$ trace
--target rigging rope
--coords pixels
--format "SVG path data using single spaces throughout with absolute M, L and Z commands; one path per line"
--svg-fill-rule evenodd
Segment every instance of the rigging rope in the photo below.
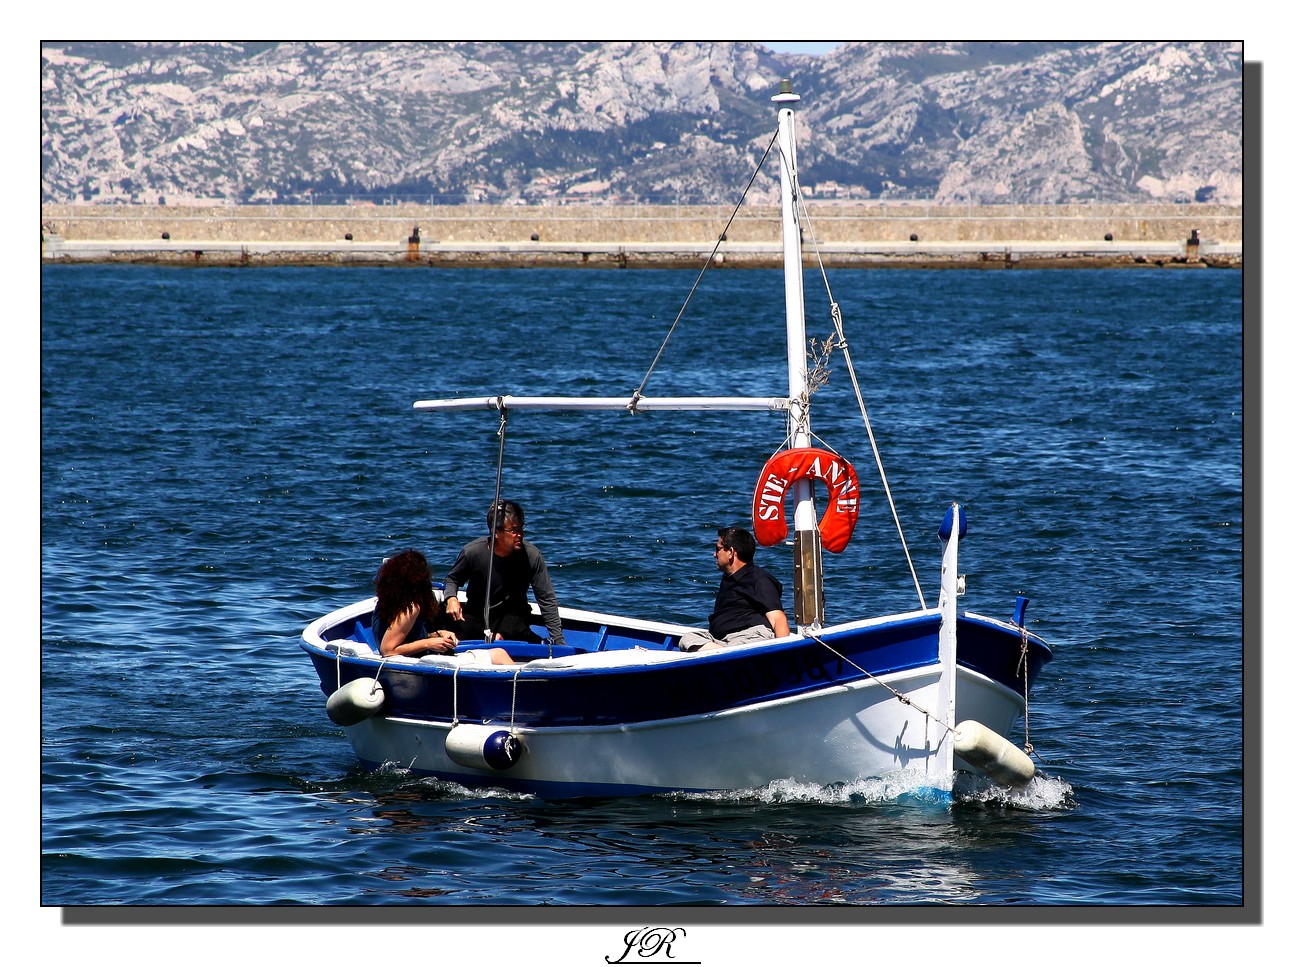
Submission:
M 498 458 L 495 487 L 495 494 L 490 515 L 488 543 L 489 549 L 489 557 L 486 582 L 483 619 L 484 623 L 484 639 L 486 643 L 491 642 L 493 633 L 490 626 L 490 610 L 493 568 L 495 555 L 494 546 L 498 520 L 501 510 L 501 485 L 503 473 L 505 441 L 507 422 L 507 410 L 503 397 L 499 396 L 498 403 L 500 421 L 497 433 L 499 439 Z
M 844 331 L 840 306 L 832 296 L 831 287 L 816 240 L 813 224 L 793 171 L 794 191 L 800 218 L 804 220 L 811 239 L 810 249 L 814 254 L 829 301 L 834 333 L 826 343 L 842 349 L 850 379 L 874 456 L 884 490 L 922 609 L 927 607 L 922 590 L 890 489 L 885 469 L 869 418 Z M 1030 668 L 1028 662 L 1028 629 L 1021 625 L 1021 651 L 1016 673 L 1022 675 L 1024 690 L 1024 752 L 1031 757 L 1036 752 L 1030 738 Z M 927 710 L 917 705 L 906 696 L 839 653 L 816 635 L 811 635 L 813 639 L 841 656 L 844 661 L 893 693 L 898 700 L 937 721 L 953 733 L 953 728 Z M 807 396 L 819 387 L 808 381 Z
M 762 157 L 755 167 L 749 180 L 723 229 L 700 271 L 645 375 L 629 401 L 627 408 L 631 413 L 637 412 L 638 401 L 643 397 L 643 392 L 653 372 L 660 360 L 676 327 L 682 318 L 704 275 L 713 262 L 721 245 L 726 239 L 728 230 L 774 145 L 778 135 L 777 127 Z
M 844 654 L 825 641 L 817 634 L 811 633 L 808 637 L 838 656 L 840 660 L 849 665 L 891 693 L 897 700 L 940 724 L 945 730 L 954 734 L 956 730 L 949 724 L 929 710 L 918 705 L 909 697 L 864 668 L 857 664 Z
M 921 608 L 927 606 L 889 485 L 883 461 L 874 434 L 843 328 L 840 305 L 833 298 L 831 288 L 819 250 L 809 212 L 805 205 L 794 173 L 794 186 L 800 217 L 804 219 L 812 241 L 809 247 L 815 256 L 829 302 L 834 334 L 830 336 L 829 343 L 842 350 L 851 383 L 873 453 L 886 499 L 899 537 Z M 808 388 L 808 394 L 816 388 Z
M 793 180 L 792 186 L 800 218 L 804 219 L 812 240 L 811 249 L 816 259 L 829 301 L 834 330 L 829 342 L 842 350 L 850 379 L 875 460 L 879 475 L 921 608 L 927 606 L 890 487 L 881 454 L 871 424 L 843 328 L 840 306 L 833 298 L 829 281 L 818 247 L 814 243 L 815 235 L 809 212 L 805 205 L 795 171 L 790 167 Z M 638 403 L 675 330 L 699 286 L 705 273 L 714 261 L 731 225 L 762 167 L 776 144 L 779 132 L 776 128 L 715 245 L 707 258 L 641 382 L 630 398 L 627 408 L 631 413 L 637 412 Z M 801 403 L 809 406 L 809 396 L 819 387 L 809 382 Z

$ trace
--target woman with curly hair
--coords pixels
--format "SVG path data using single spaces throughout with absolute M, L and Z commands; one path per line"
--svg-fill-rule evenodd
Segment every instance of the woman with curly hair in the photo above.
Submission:
M 372 621 L 373 635 L 383 656 L 418 656 L 426 654 L 454 655 L 459 638 L 445 626 L 449 623 L 444 610 L 434 597 L 430 567 L 424 555 L 415 550 L 405 550 L 385 560 L 375 578 L 377 600 Z M 463 655 L 467 660 L 510 665 L 513 661 L 503 648 L 467 651 Z

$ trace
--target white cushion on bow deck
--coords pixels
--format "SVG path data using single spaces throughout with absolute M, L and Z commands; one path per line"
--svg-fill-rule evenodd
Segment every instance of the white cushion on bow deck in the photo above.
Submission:
M 567 668 L 575 669 L 656 663 L 676 660 L 689 657 L 687 653 L 676 651 L 633 649 L 620 649 L 611 651 L 607 651 L 548 659 L 537 659 L 530 662 L 528 667 Z
M 336 640 L 326 642 L 324 646 L 326 650 L 348 656 L 361 657 L 373 656 L 377 654 L 368 644 L 351 640 Z
M 492 658 L 488 649 L 472 649 L 452 655 L 431 653 L 420 656 L 418 660 L 425 664 L 448 665 L 461 664 L 492 665 Z

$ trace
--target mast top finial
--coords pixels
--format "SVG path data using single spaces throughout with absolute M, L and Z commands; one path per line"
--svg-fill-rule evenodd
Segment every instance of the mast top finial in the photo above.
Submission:
M 793 93 L 790 79 L 784 79 L 780 80 L 780 92 L 776 95 L 772 96 L 771 101 L 782 104 L 789 103 L 795 103 L 801 99 L 797 94 Z

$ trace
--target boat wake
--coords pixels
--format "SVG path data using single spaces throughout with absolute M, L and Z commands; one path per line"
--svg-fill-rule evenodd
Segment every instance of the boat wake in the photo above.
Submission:
M 1076 808 L 1072 786 L 1062 779 L 1038 773 L 1025 785 L 1019 788 L 1007 788 L 968 773 L 962 773 L 957 776 L 954 791 L 954 800 L 956 805 L 962 808 L 1005 808 L 1030 811 L 1062 811 Z
M 1072 787 L 1061 779 L 1038 775 L 1025 786 L 1018 789 L 1003 787 L 981 777 L 966 773 L 956 774 L 953 792 L 940 789 L 916 770 L 904 770 L 884 776 L 828 785 L 824 785 L 787 779 L 748 789 L 703 793 L 674 793 L 673 798 L 695 802 L 781 804 L 814 803 L 827 805 L 881 803 L 951 806 L 963 808 L 1007 808 L 1034 811 L 1053 811 L 1073 808 Z
M 1038 774 L 1022 788 L 1010 789 L 968 772 L 955 773 L 953 791 L 940 789 L 919 770 L 904 770 L 883 776 L 827 785 L 789 779 L 777 780 L 758 787 L 707 792 L 679 792 L 656 794 L 653 798 L 685 802 L 717 804 L 785 805 L 804 803 L 830 805 L 888 803 L 892 804 L 965 809 L 1009 809 L 1038 812 L 1061 811 L 1076 808 L 1071 785 L 1059 778 Z M 534 794 L 491 786 L 467 787 L 453 781 L 415 774 L 392 761 L 364 775 L 371 792 L 416 794 L 425 799 L 492 799 L 510 801 L 534 801 L 542 798 Z
M 447 800 L 484 799 L 532 801 L 540 798 L 530 793 L 510 790 L 490 785 L 477 787 L 473 789 L 456 782 L 413 772 L 404 766 L 393 762 L 386 762 L 374 770 L 364 771 L 359 770 L 351 775 L 351 779 L 363 781 L 368 791 L 378 795 L 401 793 L 427 800 Z

